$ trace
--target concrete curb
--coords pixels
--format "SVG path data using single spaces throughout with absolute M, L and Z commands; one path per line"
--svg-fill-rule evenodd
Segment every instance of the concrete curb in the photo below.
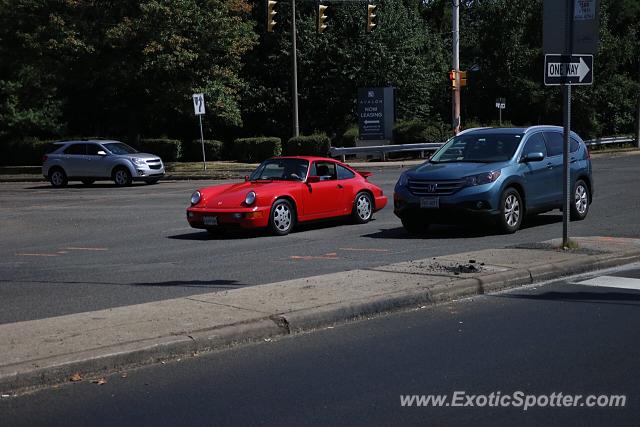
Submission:
M 254 341 L 288 334 L 271 319 L 260 319 L 255 321 L 230 325 L 224 327 L 190 333 L 186 335 L 161 337 L 156 339 L 130 343 L 113 348 L 101 348 L 55 358 L 45 367 L 40 367 L 36 364 L 29 370 L 25 370 L 25 366 L 21 364 L 15 365 L 15 372 L 0 376 L 0 388 L 3 392 L 28 390 L 44 386 L 58 384 L 68 381 L 70 377 L 76 373 L 80 373 L 83 379 L 90 379 L 124 369 L 128 369 L 186 356 L 193 356 L 199 353 L 223 348 L 244 342 Z
M 492 273 L 473 278 L 463 278 L 438 285 L 430 289 L 412 289 L 397 291 L 352 302 L 342 302 L 309 309 L 305 309 L 218 327 L 141 341 L 128 342 L 111 348 L 107 347 L 55 357 L 47 360 L 25 362 L 9 366 L 0 377 L 0 389 L 4 393 L 12 391 L 22 391 L 68 381 L 74 373 L 81 373 L 84 379 L 94 378 L 117 371 L 184 357 L 192 357 L 198 353 L 221 349 L 240 343 L 254 342 L 298 333 L 367 317 L 426 305 L 430 306 L 464 298 L 516 287 L 640 261 L 640 250 L 628 250 L 618 253 L 607 253 L 536 266 Z M 46 367 L 39 366 L 38 362 L 47 363 Z

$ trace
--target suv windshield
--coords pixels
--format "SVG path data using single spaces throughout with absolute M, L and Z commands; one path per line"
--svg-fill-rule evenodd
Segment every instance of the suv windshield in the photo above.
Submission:
M 126 144 L 121 142 L 116 142 L 118 143 L 113 143 L 101 144 L 113 154 L 120 155 L 133 154 L 138 152 L 138 151 Z
M 254 171 L 250 177 L 250 180 L 254 181 L 259 180 L 292 180 L 303 181 L 306 177 L 309 164 L 308 160 L 298 159 L 270 159 L 265 161 Z
M 470 162 L 485 163 L 500 162 L 509 160 L 514 154 L 522 138 L 522 134 L 508 134 L 500 133 L 494 134 L 480 133 L 470 133 L 454 137 L 450 140 L 431 158 L 430 162 L 435 163 Z

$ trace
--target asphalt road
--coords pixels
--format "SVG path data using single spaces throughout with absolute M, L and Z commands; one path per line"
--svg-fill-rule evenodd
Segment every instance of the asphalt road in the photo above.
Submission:
M 363 268 L 427 257 L 557 238 L 562 236 L 561 213 L 555 212 L 538 216 L 524 224 L 524 228 L 513 235 L 495 235 L 493 230 L 478 225 L 433 227 L 430 234 L 420 239 L 406 235 L 390 206 L 375 215 L 375 220 L 365 225 L 355 225 L 337 221 L 306 226 L 286 237 L 276 237 L 261 233 L 244 233 L 212 238 L 207 233 L 189 228 L 184 214 L 192 190 L 212 182 L 166 181 L 154 186 L 138 184 L 128 188 L 117 188 L 107 183 L 98 183 L 90 187 L 72 185 L 64 189 L 53 189 L 46 183 L 0 183 L 0 323 L 28 320 L 230 289 L 358 268 Z M 640 235 L 640 187 L 637 174 L 640 155 L 593 159 L 596 191 L 590 214 L 585 221 L 571 224 L 571 236 L 599 235 L 633 237 Z M 391 197 L 400 168 L 373 168 L 373 180 Z
M 28 395 L 0 400 L 0 414 L 5 425 L 65 425 L 217 425 L 373 426 L 428 425 L 582 426 L 621 425 L 635 426 L 640 415 L 640 343 L 637 338 L 640 325 L 640 283 L 630 289 L 576 285 L 588 276 L 459 301 L 438 307 L 400 313 L 224 351 L 109 376 L 104 385 L 87 382 L 70 384 Z M 550 407 L 491 407 L 474 398 L 475 406 L 453 407 L 401 407 L 399 395 L 452 395 L 457 391 L 470 396 L 522 393 L 526 395 L 582 395 L 626 395 L 625 407 Z M 640 279 L 640 266 L 636 263 L 634 270 L 606 272 L 605 285 L 613 285 L 621 277 Z

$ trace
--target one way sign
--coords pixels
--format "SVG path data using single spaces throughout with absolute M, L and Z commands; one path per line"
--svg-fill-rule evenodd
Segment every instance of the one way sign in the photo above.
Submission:
M 593 82 L 593 55 L 567 55 L 549 54 L 545 56 L 545 64 L 544 81 L 545 85 L 591 85 Z

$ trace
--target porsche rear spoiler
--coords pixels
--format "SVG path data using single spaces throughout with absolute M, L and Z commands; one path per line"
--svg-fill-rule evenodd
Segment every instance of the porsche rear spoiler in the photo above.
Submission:
M 368 179 L 368 177 L 369 177 L 373 175 L 373 173 L 368 171 L 358 171 L 358 172 L 363 178 Z

